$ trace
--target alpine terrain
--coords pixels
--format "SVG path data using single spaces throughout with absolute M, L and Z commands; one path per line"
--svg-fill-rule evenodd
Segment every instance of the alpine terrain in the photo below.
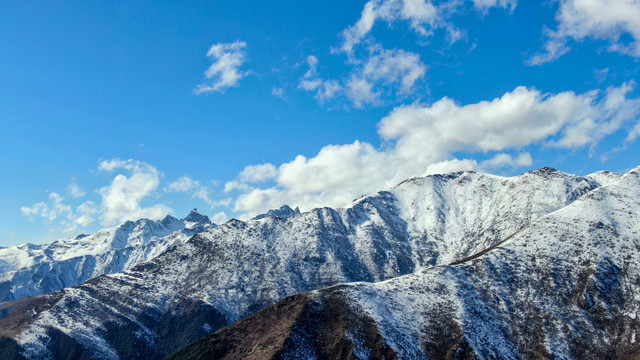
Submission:
M 18 300 L 22 297 L 45 294 L 67 287 L 75 286 L 100 275 L 120 272 L 155 257 L 177 242 L 183 242 L 193 235 L 216 226 L 212 224 L 207 216 L 199 214 L 195 208 L 185 218 L 180 220 L 168 215 L 162 221 L 153 221 L 146 219 L 141 219 L 135 222 L 128 221 L 119 226 L 105 229 L 91 235 L 79 235 L 73 238 L 40 245 L 29 244 L 0 249 L 0 301 Z
M 285 207 L 248 222 L 233 219 L 224 224 L 199 233 L 184 242 L 176 241 L 161 254 L 120 273 L 100 276 L 74 287 L 42 295 L 0 304 L 0 357 L 10 359 L 137 359 L 159 359 L 171 354 L 174 359 L 209 358 L 406 358 L 585 358 L 640 358 L 636 337 L 638 308 L 640 244 L 638 217 L 640 210 L 640 167 L 624 175 L 602 172 L 582 177 L 544 168 L 510 178 L 472 172 L 463 172 L 409 179 L 389 190 L 356 200 L 343 209 L 317 208 L 303 214 Z

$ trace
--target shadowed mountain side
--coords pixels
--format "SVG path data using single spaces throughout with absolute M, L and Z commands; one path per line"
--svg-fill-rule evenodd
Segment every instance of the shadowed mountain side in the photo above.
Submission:
M 320 295 L 305 293 L 287 298 L 216 332 L 168 357 L 167 360 L 242 359 L 264 360 L 269 359 L 353 359 L 364 354 L 358 354 L 362 347 L 367 348 L 368 358 L 381 359 L 397 359 L 395 352 L 383 343 L 383 339 L 373 320 L 365 315 L 355 313 L 348 308 L 348 304 L 338 291 L 329 291 Z M 347 337 L 352 333 L 358 333 L 362 340 L 357 346 Z

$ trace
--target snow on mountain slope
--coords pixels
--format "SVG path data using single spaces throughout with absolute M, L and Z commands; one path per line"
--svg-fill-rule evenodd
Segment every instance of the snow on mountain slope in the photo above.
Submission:
M 266 212 L 267 213 L 260 214 L 252 218 L 251 220 L 257 220 L 269 217 L 274 217 L 285 218 L 300 214 L 299 208 L 293 209 L 287 205 L 284 205 L 278 209 L 273 209 Z
M 564 207 L 600 185 L 593 180 L 545 168 L 510 178 L 467 172 L 411 179 L 388 191 L 359 199 L 344 209 L 321 208 L 286 218 L 270 217 L 246 222 L 232 220 L 214 229 L 198 234 L 185 243 L 172 247 L 161 255 L 122 273 L 99 277 L 77 287 L 20 302 L 0 305 L 0 336 L 7 346 L 22 351 L 29 359 L 50 356 L 62 348 L 96 357 L 114 359 L 162 357 L 208 333 L 293 294 L 347 282 L 384 280 L 459 260 L 498 243 L 540 217 Z
M 416 273 L 377 283 L 357 283 L 337 286 L 289 298 L 181 350 L 172 359 L 201 359 L 215 353 L 217 358 L 247 357 L 264 359 L 279 358 L 339 358 L 351 353 L 360 358 L 447 359 L 496 359 L 635 359 L 640 357 L 640 345 L 637 339 L 640 328 L 640 225 L 640 166 L 606 186 L 592 191 L 569 205 L 535 221 L 498 246 L 483 254 L 455 265 L 436 266 Z M 255 332 L 267 323 L 274 331 L 267 334 Z
M 605 171 L 598 171 L 588 175 L 586 177 L 595 181 L 602 185 L 607 185 L 615 182 L 620 179 L 622 175 L 609 171 L 603 170 Z
M 168 215 L 161 221 L 142 219 L 135 222 L 128 221 L 119 226 L 105 229 L 91 235 L 80 235 L 74 238 L 56 241 L 52 243 L 39 245 L 27 244 L 0 249 L 0 277 L 0 301 L 18 300 L 23 297 L 44 294 L 67 287 L 74 286 L 100 275 L 119 272 L 155 257 L 177 242 L 184 242 L 191 236 L 214 226 L 206 216 L 200 214 L 194 209 L 188 216 L 180 220 Z

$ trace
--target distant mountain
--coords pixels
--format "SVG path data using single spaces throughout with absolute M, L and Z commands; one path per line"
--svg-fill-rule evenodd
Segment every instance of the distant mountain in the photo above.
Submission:
M 126 222 L 122 225 L 101 230 L 91 235 L 79 235 L 74 238 L 39 245 L 27 244 L 0 249 L 0 302 L 17 300 L 23 297 L 49 293 L 67 287 L 75 286 L 100 275 L 120 272 L 155 257 L 174 244 L 186 241 L 189 237 L 214 227 L 207 216 L 199 214 L 195 208 L 188 216 L 180 220 L 169 215 L 159 222 L 146 219 Z
M 369 285 L 361 282 L 378 282 L 409 274 L 431 273 L 489 250 L 518 233 L 546 215 L 554 213 L 602 186 L 594 178 L 571 175 L 547 167 L 510 178 L 467 172 L 410 179 L 390 190 L 360 199 L 342 209 L 321 208 L 284 218 L 272 216 L 247 222 L 233 219 L 216 228 L 197 234 L 187 241 L 171 247 L 161 255 L 121 273 L 95 278 L 82 285 L 46 295 L 0 305 L 0 356 L 11 358 L 15 353 L 30 359 L 49 357 L 100 358 L 112 359 L 160 358 L 199 338 L 291 295 L 342 283 L 360 282 L 347 288 L 381 287 L 382 295 L 388 281 Z M 413 290 L 427 300 L 434 295 L 416 286 Z M 411 307 L 408 302 L 397 302 L 399 308 Z M 413 319 L 396 315 L 410 324 Z M 352 306 L 348 298 L 342 303 Z M 375 341 L 377 334 L 369 332 Z M 380 295 L 382 305 L 387 301 Z
M 640 167 L 591 191 L 569 205 L 536 220 L 494 246 L 466 259 L 381 282 L 346 284 L 293 296 L 239 321 L 176 353 L 169 359 L 314 359 L 318 358 L 401 359 L 640 359 L 639 333 L 640 329 L 640 221 Z M 557 193 L 549 191 L 549 199 Z
M 287 218 L 301 213 L 297 206 L 295 210 L 287 205 L 284 205 L 278 209 L 273 209 L 263 214 L 260 214 L 251 219 L 253 220 L 257 220 L 269 217 Z

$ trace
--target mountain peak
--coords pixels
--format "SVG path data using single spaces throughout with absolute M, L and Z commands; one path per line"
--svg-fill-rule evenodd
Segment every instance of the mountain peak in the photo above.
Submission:
M 295 215 L 300 214 L 299 206 L 294 209 L 287 205 L 283 205 L 278 209 L 272 209 L 266 212 L 267 213 L 259 214 L 250 220 L 257 220 L 269 217 L 283 218 L 287 218 Z
M 184 219 L 186 221 L 194 222 L 199 223 L 211 223 L 211 222 L 208 217 L 208 216 L 200 214 L 197 209 L 198 208 L 193 208 L 190 212 Z

